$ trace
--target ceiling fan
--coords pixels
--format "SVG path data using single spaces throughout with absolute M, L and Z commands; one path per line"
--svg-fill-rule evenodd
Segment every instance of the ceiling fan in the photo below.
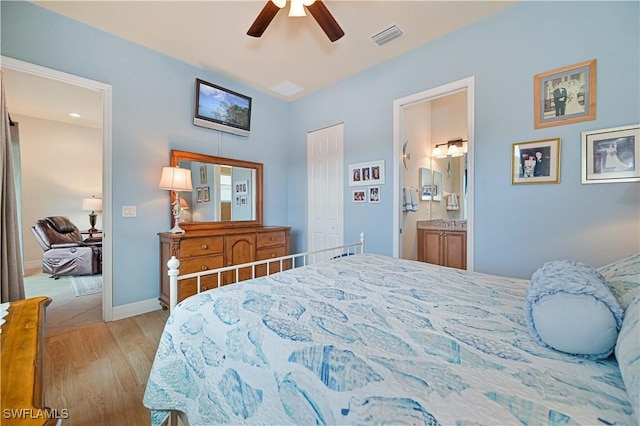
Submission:
M 344 32 L 327 8 L 321 0 L 291 0 L 290 10 L 288 16 L 306 16 L 304 9 L 306 7 L 318 23 L 330 40 L 334 42 L 344 36 Z M 249 36 L 260 37 L 264 32 L 279 10 L 286 5 L 286 0 L 269 0 L 266 4 L 253 23 L 247 33 Z

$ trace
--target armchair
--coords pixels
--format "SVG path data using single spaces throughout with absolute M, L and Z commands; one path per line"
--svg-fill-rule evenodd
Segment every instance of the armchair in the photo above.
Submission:
M 43 256 L 43 272 L 50 273 L 52 278 L 56 279 L 60 276 L 71 275 L 88 275 L 102 272 L 101 251 L 102 244 L 101 239 L 93 238 L 83 241 L 79 229 L 65 216 L 51 216 L 38 221 L 30 229 L 44 251 Z

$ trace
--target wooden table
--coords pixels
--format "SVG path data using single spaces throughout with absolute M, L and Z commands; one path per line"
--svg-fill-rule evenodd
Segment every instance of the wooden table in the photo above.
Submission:
M 51 303 L 51 299 L 47 297 L 36 297 L 10 303 L 0 337 L 0 376 L 1 380 L 0 399 L 0 425 L 52 425 L 57 423 L 56 417 L 64 417 L 64 412 L 48 409 L 44 404 L 44 387 L 43 383 L 44 355 L 44 336 L 45 308 Z

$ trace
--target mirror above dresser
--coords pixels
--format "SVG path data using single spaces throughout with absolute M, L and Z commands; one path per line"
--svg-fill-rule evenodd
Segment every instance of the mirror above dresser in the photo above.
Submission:
M 171 166 L 178 167 L 191 170 L 193 192 L 181 192 L 180 226 L 187 231 L 194 230 L 249 226 L 261 226 L 263 213 L 263 164 L 178 150 L 171 150 Z M 175 195 L 172 190 L 171 195 L 173 204 Z

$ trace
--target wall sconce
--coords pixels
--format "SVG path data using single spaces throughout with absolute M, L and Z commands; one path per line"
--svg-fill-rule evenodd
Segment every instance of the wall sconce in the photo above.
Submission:
M 446 143 L 436 145 L 432 153 L 432 156 L 437 158 L 456 157 L 462 156 L 466 151 L 466 145 L 463 144 L 468 141 L 461 138 L 459 139 L 451 140 Z M 446 152 L 441 148 L 442 147 L 446 147 Z
M 81 207 L 83 211 L 92 211 L 89 215 L 89 220 L 91 228 L 90 227 L 89 232 L 95 232 L 98 230 L 95 228 L 97 216 L 96 211 L 102 211 L 102 198 L 96 198 L 94 195 L 90 198 L 83 198 L 82 203 L 82 207 Z
M 405 170 L 409 170 L 408 169 L 406 162 L 406 161 L 411 159 L 411 154 L 406 152 L 408 141 L 406 141 L 403 147 L 403 152 L 402 159 Z
M 181 205 L 180 192 L 191 192 L 193 189 L 191 175 L 191 170 L 177 167 L 163 167 L 160 183 L 159 182 L 158 188 L 175 192 L 175 198 L 172 204 L 172 212 L 174 220 L 174 225 L 170 232 L 171 233 L 185 233 L 185 231 L 179 227 L 179 220 L 181 209 Z

